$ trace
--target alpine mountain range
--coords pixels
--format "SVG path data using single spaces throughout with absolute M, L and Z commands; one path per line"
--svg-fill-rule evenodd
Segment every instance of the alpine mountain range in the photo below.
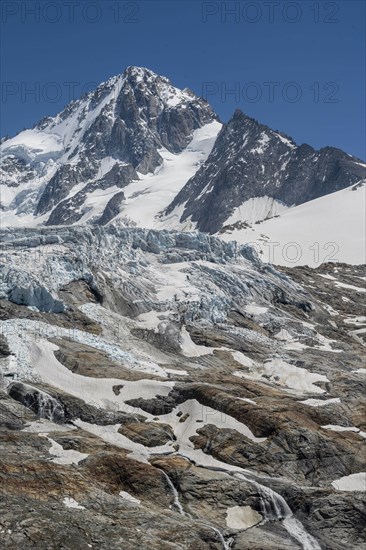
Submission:
M 317 151 L 307 144 L 297 145 L 291 138 L 260 123 L 237 110 L 226 124 L 222 124 L 208 103 L 187 89 L 179 90 L 166 79 L 145 68 L 129 67 L 123 73 L 101 84 L 96 90 L 71 103 L 57 116 L 44 118 L 30 130 L 22 131 L 13 138 L 3 140 L 1 145 L 2 225 L 67 225 L 87 223 L 104 225 L 117 218 L 129 219 L 143 227 L 198 230 L 212 234 L 218 233 L 225 227 L 235 211 L 254 201 L 260 206 L 249 221 L 258 222 L 277 214 L 283 210 L 346 188 L 365 178 L 366 166 L 364 162 L 334 147 L 325 147 Z M 144 216 L 146 203 L 150 203 L 148 215 Z
M 187 89 L 181 90 L 148 69 L 130 67 L 95 90 L 68 105 L 63 111 L 1 142 L 0 375 L 0 540 L 3 549 L 58 550 L 302 550 L 361 550 L 365 548 L 364 513 L 366 423 L 364 415 L 366 320 L 362 299 L 366 291 L 364 258 L 365 162 L 331 146 L 316 150 L 262 124 L 237 110 L 224 125 L 208 103 Z M 276 261 L 263 261 L 270 244 L 278 244 Z

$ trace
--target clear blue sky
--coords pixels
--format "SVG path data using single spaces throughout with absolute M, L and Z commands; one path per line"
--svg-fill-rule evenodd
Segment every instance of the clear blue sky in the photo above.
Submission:
M 42 117 L 59 112 L 72 96 L 78 97 L 83 90 L 122 72 L 127 65 L 145 66 L 168 77 L 179 87 L 188 87 L 201 96 L 203 92 L 223 121 L 227 121 L 237 107 L 271 127 L 290 134 L 298 143 L 306 142 L 318 148 L 327 145 L 336 146 L 365 159 L 365 2 L 354 0 L 333 2 L 309 0 L 287 2 L 282 0 L 257 2 L 145 1 L 127 2 L 115 0 L 96 2 L 86 0 L 10 1 L 3 0 L 1 8 L 1 80 L 1 135 L 12 135 L 25 127 L 30 127 Z M 236 90 L 236 95 L 226 93 L 231 89 Z M 39 5 L 40 13 L 31 13 Z M 33 88 L 35 95 L 28 92 Z

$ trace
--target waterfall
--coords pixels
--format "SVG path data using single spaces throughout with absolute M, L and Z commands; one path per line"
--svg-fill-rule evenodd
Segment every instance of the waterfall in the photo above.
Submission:
M 211 525 L 206 525 L 209 527 L 214 531 L 215 531 L 219 538 L 224 550 L 230 550 L 233 542 L 234 542 L 234 538 L 232 537 L 229 538 L 228 541 L 226 541 L 222 534 L 220 530 L 216 528 Z
M 62 405 L 53 397 L 45 393 L 38 390 L 34 396 L 36 401 L 35 405 L 39 418 L 49 419 L 54 422 L 60 422 L 64 421 L 64 411 Z
M 7 393 L 14 399 L 30 409 L 40 418 L 51 420 L 52 422 L 59 423 L 65 422 L 65 412 L 61 403 L 51 395 L 33 386 L 20 382 L 12 382 L 7 388 Z
M 321 550 L 320 546 L 316 539 L 306 532 L 301 522 L 292 515 L 284 519 L 283 524 L 289 535 L 296 539 L 303 547 L 304 550 Z
M 235 472 L 235 476 L 252 484 L 257 487 L 260 497 L 261 510 L 262 514 L 267 521 L 276 521 L 283 520 L 282 524 L 290 536 L 297 540 L 302 546 L 304 550 L 321 550 L 319 543 L 311 535 L 307 533 L 301 522 L 295 518 L 289 506 L 283 497 L 269 488 L 247 478 L 242 474 Z
M 208 525 L 212 530 L 216 532 L 224 549 L 225 550 L 230 550 L 231 548 L 231 546 L 235 539 L 231 538 L 227 541 L 225 539 L 222 534 L 220 530 L 216 528 L 211 525 Z
M 179 512 L 181 515 L 189 517 L 191 516 L 185 512 L 180 502 L 179 498 L 179 494 L 167 473 L 162 469 L 160 468 L 156 468 L 162 472 L 168 484 L 170 489 L 173 496 L 173 504 Z
M 180 514 L 186 517 L 192 518 L 190 514 L 185 512 L 180 502 L 179 498 L 179 494 L 167 473 L 161 468 L 156 468 L 162 472 L 171 490 L 173 497 L 173 504 Z M 226 541 L 220 530 L 213 526 L 209 524 L 206 525 L 215 532 L 218 536 L 222 545 L 224 550 L 230 550 L 233 542 L 235 538 L 231 538 L 227 541 Z
M 292 515 L 292 512 L 284 498 L 280 495 L 276 493 L 271 489 L 260 484 L 256 482 L 252 482 L 258 489 L 260 496 L 261 511 L 263 516 L 269 521 L 276 521 L 284 519 Z
M 262 514 L 266 521 L 282 521 L 283 526 L 290 536 L 299 542 L 304 550 L 321 550 L 321 547 L 314 537 L 307 532 L 302 524 L 294 515 L 286 501 L 283 497 L 268 487 L 260 484 L 252 479 L 250 479 L 240 472 L 230 472 L 222 468 L 205 466 L 210 470 L 226 472 L 226 475 L 233 476 L 246 481 L 256 487 L 260 496 L 260 504 Z M 216 532 L 220 539 L 225 550 L 230 549 L 232 544 L 233 540 L 226 541 L 220 531 L 211 525 L 206 525 Z M 179 455 L 191 462 L 191 459 L 180 452 Z M 248 474 L 253 475 L 250 471 Z M 174 485 L 173 490 L 176 492 Z

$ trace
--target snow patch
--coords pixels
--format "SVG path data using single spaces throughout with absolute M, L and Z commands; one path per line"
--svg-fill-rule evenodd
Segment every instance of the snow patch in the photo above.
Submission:
M 309 406 L 316 407 L 321 407 L 333 404 L 339 403 L 341 402 L 340 398 L 332 398 L 324 400 L 318 399 L 309 398 L 309 399 L 302 401 L 299 402 L 301 403 Z
M 74 509 L 83 510 L 85 509 L 85 507 L 81 505 L 74 499 L 69 497 L 65 497 L 63 500 L 63 503 L 66 507 Z
M 77 465 L 82 460 L 88 457 L 89 455 L 85 453 L 81 453 L 75 450 L 64 450 L 62 446 L 58 443 L 49 437 L 47 433 L 40 433 L 40 437 L 45 437 L 51 442 L 51 446 L 48 450 L 50 454 L 55 456 L 55 458 L 52 458 L 51 461 L 58 464 L 67 465 L 73 464 Z
M 335 489 L 339 491 L 362 492 L 366 492 L 366 472 L 357 473 L 342 477 L 338 479 L 333 481 L 331 484 Z
M 352 432 L 356 433 L 361 436 L 361 437 L 366 439 L 366 433 L 360 430 L 359 428 L 355 427 L 345 427 L 337 425 L 323 425 L 322 428 L 333 431 L 340 432 Z
M 183 354 L 187 357 L 197 357 L 211 354 L 215 348 L 198 345 L 193 342 L 190 335 L 184 326 L 181 330 L 181 350 Z
M 234 375 L 240 377 L 263 381 L 267 381 L 290 389 L 300 393 L 325 393 L 325 390 L 315 385 L 316 382 L 329 382 L 326 376 L 319 374 L 310 372 L 303 368 L 297 367 L 286 362 L 281 358 L 275 358 L 265 362 L 264 364 L 250 369 L 250 373 L 244 373 L 240 371 L 235 372 Z
M 119 494 L 120 497 L 124 500 L 131 502 L 131 503 L 139 505 L 141 502 L 140 500 L 134 497 L 127 492 L 125 491 L 120 491 Z
M 240 206 L 236 207 L 230 216 L 225 222 L 225 225 L 231 225 L 240 222 L 244 222 L 251 224 L 275 217 L 286 211 L 289 207 L 278 201 L 268 196 L 258 197 L 251 198 L 243 202 Z
M 261 522 L 263 518 L 258 512 L 249 506 L 235 506 L 227 508 L 226 515 L 227 513 L 226 522 L 227 527 L 232 529 L 239 530 L 244 530 L 248 529 Z
M 268 311 L 268 307 L 265 307 L 259 306 L 253 303 L 244 306 L 244 311 L 249 314 L 254 315 L 261 315 L 267 312 Z
M 251 367 L 255 366 L 255 362 L 251 359 L 242 353 L 243 352 L 236 351 L 232 352 L 231 352 L 233 359 L 239 363 L 246 367 Z

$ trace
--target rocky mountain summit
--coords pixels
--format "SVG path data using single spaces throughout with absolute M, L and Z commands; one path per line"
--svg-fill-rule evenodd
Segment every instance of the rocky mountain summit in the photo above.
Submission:
M 5 194 L 6 208 L 18 214 L 32 214 L 39 217 L 39 222 L 51 225 L 67 225 L 79 221 L 90 208 L 87 198 L 92 198 L 93 193 L 110 189 L 110 195 L 117 194 L 123 188 L 143 175 L 151 173 L 164 162 L 159 152 L 163 149 L 174 154 L 180 153 L 190 143 L 194 131 L 217 119 L 210 106 L 187 89 L 182 91 L 172 86 L 168 79 L 159 76 L 147 69 L 128 67 L 123 74 L 115 77 L 100 85 L 97 90 L 71 103 L 57 116 L 43 119 L 31 130 L 27 130 L 10 139 L 4 141 L 1 146 L 1 183 L 9 192 Z
M 361 298 L 366 290 L 364 269 L 327 263 L 317 271 L 304 268 L 279 271 L 259 260 L 251 246 L 242 246 L 200 233 L 184 233 L 110 226 L 2 230 L 3 249 L 0 286 L 2 390 L 0 394 L 2 452 L 0 473 L 2 490 L 0 528 L 3 548 L 105 548 L 208 549 L 252 550 L 364 548 L 363 487 L 365 483 L 364 364 L 364 325 Z

